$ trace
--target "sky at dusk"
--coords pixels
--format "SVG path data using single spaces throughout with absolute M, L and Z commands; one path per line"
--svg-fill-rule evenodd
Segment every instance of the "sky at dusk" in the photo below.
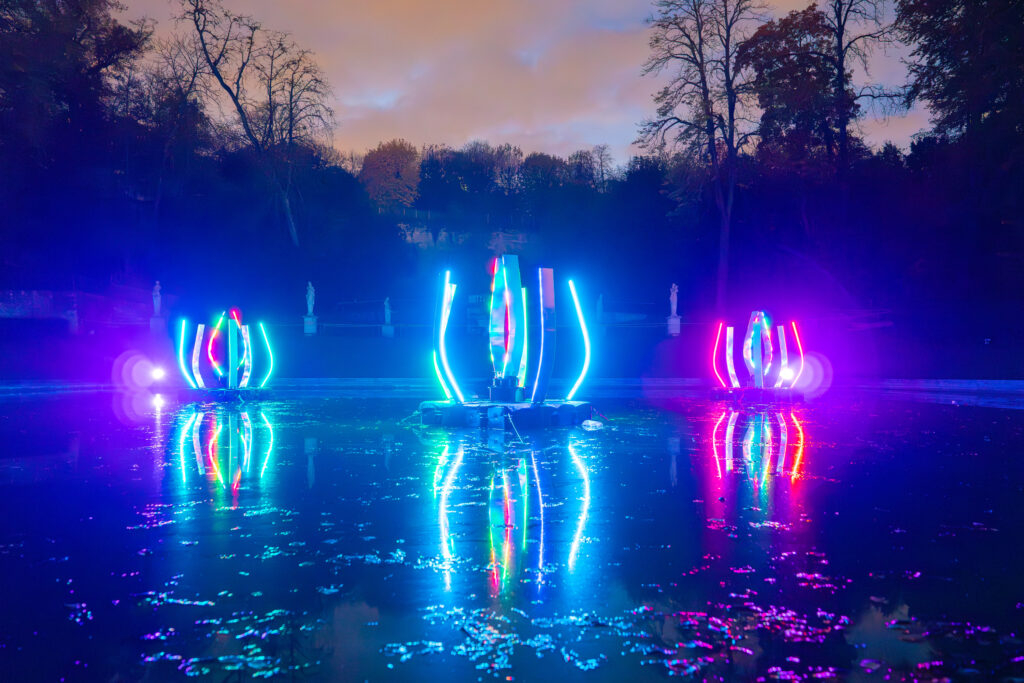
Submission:
M 659 82 L 640 73 L 647 54 L 648 31 L 644 22 L 651 12 L 651 0 L 373 0 L 365 2 L 325 2 L 321 0 L 226 0 L 229 7 L 257 18 L 267 28 L 291 32 L 298 43 L 314 51 L 332 86 L 338 126 L 333 137 L 338 150 L 362 152 L 389 138 L 402 137 L 415 144 L 440 143 L 459 146 L 472 139 L 519 144 L 525 152 L 542 151 L 563 155 L 606 142 L 620 163 L 639 150 L 632 144 L 640 121 L 654 112 L 651 97 Z M 869 143 L 877 147 L 889 139 L 905 147 L 913 134 L 927 127 L 927 113 L 917 109 L 902 117 L 866 118 L 860 125 Z M 159 34 L 172 30 L 177 3 L 172 0 L 128 0 L 127 17 L 147 16 L 159 21 Z M 874 80 L 890 85 L 902 84 L 904 71 L 897 52 L 875 54 L 870 67 Z M 775 15 L 807 6 L 806 0 L 770 0 L 769 11 Z

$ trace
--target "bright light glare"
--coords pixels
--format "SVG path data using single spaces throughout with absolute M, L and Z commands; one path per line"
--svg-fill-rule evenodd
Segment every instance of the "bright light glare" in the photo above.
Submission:
M 794 371 L 790 367 L 785 367 L 780 371 L 780 375 L 781 379 L 788 381 L 792 379 L 795 375 Z
M 165 399 L 159 394 L 155 394 L 152 399 L 152 403 L 153 407 L 159 410 L 164 407 L 165 403 Z
M 151 378 L 156 381 L 164 379 L 166 375 L 166 371 L 162 367 L 156 366 L 151 371 Z

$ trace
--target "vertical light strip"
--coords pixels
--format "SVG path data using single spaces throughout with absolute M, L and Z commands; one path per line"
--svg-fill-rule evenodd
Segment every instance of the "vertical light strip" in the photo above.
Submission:
M 799 369 L 790 386 L 791 389 L 796 386 L 804 370 L 804 354 L 800 337 L 798 333 L 795 321 L 792 321 L 792 327 L 800 358 L 800 364 Z
M 201 323 L 197 326 L 197 330 L 193 348 L 192 361 L 192 369 L 197 388 L 205 388 L 205 387 L 199 367 L 199 360 L 201 351 L 203 335 L 204 335 L 205 325 Z
M 258 324 L 265 342 L 268 354 L 269 362 L 269 367 L 266 374 L 259 387 L 260 389 L 264 388 L 274 369 L 274 357 L 270 343 L 263 323 L 259 322 Z
M 543 270 L 538 267 L 538 293 L 540 304 L 538 325 L 540 332 L 540 346 L 536 377 L 531 396 L 531 402 L 535 399 L 536 393 L 539 383 L 541 372 L 543 365 L 544 341 L 544 331 L 545 327 L 544 316 L 544 299 Z
M 724 323 L 720 322 L 715 337 L 712 359 L 712 368 L 716 378 L 717 378 L 723 388 L 727 386 L 724 380 L 721 376 L 717 368 L 717 357 L 720 339 Z
M 434 370 L 439 383 L 446 397 L 446 400 L 451 401 L 452 397 L 452 394 L 444 380 L 439 366 L 437 360 L 438 353 L 436 350 L 432 352 L 432 357 Z
M 537 491 L 539 513 L 540 529 L 538 559 L 538 583 L 542 583 L 544 555 L 544 504 L 540 481 L 535 456 L 531 451 L 531 462 L 534 475 L 534 479 Z
M 188 371 L 185 362 L 185 337 L 187 324 L 187 320 L 183 318 L 181 321 L 180 328 L 178 350 L 178 362 L 180 371 L 186 380 L 191 389 L 197 388 L 195 383 Z
M 185 447 L 187 438 L 190 434 L 193 422 L 196 420 L 197 414 L 193 412 L 184 426 L 183 426 L 179 435 L 179 442 L 178 446 L 180 467 L 181 467 L 182 484 L 186 483 Z
M 782 324 L 777 326 L 780 351 L 780 366 L 778 376 L 775 384 L 775 388 L 780 388 L 784 380 L 788 370 L 788 357 L 786 339 L 785 328 Z
M 222 312 L 219 317 L 215 326 L 210 336 L 207 348 L 207 355 L 213 370 L 218 377 L 222 377 L 224 374 L 216 360 L 213 354 L 213 346 L 225 316 L 225 312 Z
M 510 350 L 515 341 L 514 332 L 514 319 L 509 321 L 512 311 L 511 296 L 508 284 L 508 271 L 504 264 L 504 257 L 502 258 L 503 291 L 502 295 L 503 307 L 504 312 L 502 325 L 503 329 L 503 343 L 504 347 L 501 377 L 504 378 L 507 373 L 507 368 L 510 357 Z
M 192 432 L 192 437 L 194 453 L 196 458 L 198 471 L 201 476 L 205 476 L 205 467 L 203 463 L 202 450 L 200 436 L 202 422 L 205 416 L 205 412 L 200 412 L 193 423 Z
M 451 590 L 451 562 L 453 558 L 453 544 L 451 540 L 448 512 L 449 501 L 455 478 L 462 462 L 464 451 L 460 444 L 457 453 L 456 458 L 446 476 L 442 487 L 439 505 L 439 524 L 441 536 L 441 553 L 445 564 L 444 569 L 446 590 Z
M 456 285 L 450 282 L 450 271 L 446 271 L 445 275 L 444 290 L 444 300 L 442 308 L 442 316 L 439 337 L 439 346 L 441 354 L 442 365 L 450 385 L 459 403 L 464 403 L 464 397 L 455 379 L 448 363 L 445 339 L 449 318 L 456 289 Z
M 568 283 L 575 307 L 584 341 L 584 363 L 579 377 L 565 399 L 570 402 L 575 395 L 583 381 L 588 371 L 591 358 L 591 346 L 589 336 L 576 290 L 573 281 L 569 279 Z
M 261 410 L 260 416 L 269 432 L 269 443 L 265 455 L 265 460 L 260 472 L 260 479 L 262 479 L 264 475 L 274 448 L 274 430 L 271 423 Z
M 239 388 L 246 388 L 251 378 L 252 364 L 252 353 L 250 333 L 250 328 L 248 324 L 240 327 L 242 337 L 244 346 L 243 355 L 243 375 L 239 384 Z
M 571 442 L 568 446 L 571 457 L 578 470 L 583 481 L 583 505 L 570 548 L 570 552 L 567 565 L 570 572 L 574 570 L 575 564 L 578 557 L 583 532 L 588 518 L 591 499 L 589 472 L 575 450 Z
M 523 316 L 521 337 L 523 341 L 522 355 L 520 362 L 520 366 L 517 373 L 517 383 L 520 388 L 525 388 L 525 384 L 528 361 L 528 329 L 527 324 L 528 320 L 527 305 L 527 289 L 521 286 L 521 294 L 523 309 Z
M 734 328 L 730 326 L 726 328 L 726 365 L 731 384 L 733 388 L 739 388 L 740 386 L 736 373 L 734 359 Z

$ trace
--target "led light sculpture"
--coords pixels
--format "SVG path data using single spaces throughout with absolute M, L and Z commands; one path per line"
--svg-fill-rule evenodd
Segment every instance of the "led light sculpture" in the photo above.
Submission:
M 730 393 L 747 388 L 762 390 L 791 390 L 796 387 L 804 368 L 804 354 L 796 323 L 790 324 L 799 357 L 799 365 L 796 371 L 791 367 L 786 326 L 781 324 L 776 327 L 778 348 L 778 362 L 774 363 L 775 347 L 772 339 L 771 326 L 767 314 L 763 311 L 753 311 L 750 316 L 742 346 L 742 356 L 749 378 L 746 385 L 742 385 L 736 370 L 735 353 L 735 328 L 719 323 L 716 328 L 712 359 L 713 374 L 723 390 Z M 723 360 L 728 384 L 719 369 L 719 365 Z M 723 350 L 724 359 L 720 359 L 720 349 Z
M 243 324 L 241 314 L 237 308 L 219 314 L 210 332 L 206 334 L 207 326 L 201 323 L 197 325 L 190 352 L 186 343 L 188 336 L 188 320 L 182 319 L 179 324 L 178 347 L 178 366 L 189 387 L 193 389 L 241 391 L 265 388 L 273 372 L 274 358 L 269 338 L 262 321 L 258 325 L 265 350 L 267 368 L 258 386 L 253 383 L 254 354 L 252 333 L 248 324 Z M 207 368 L 205 374 L 202 366 L 204 343 Z M 191 362 L 185 363 L 190 356 Z
M 518 257 L 507 255 L 493 259 L 491 271 L 492 280 L 487 322 L 489 352 L 493 374 L 488 395 L 491 402 L 508 404 L 520 402 L 543 404 L 547 400 L 554 359 L 556 331 L 555 286 L 552 268 L 539 268 L 523 282 Z M 449 270 L 441 278 L 434 319 L 434 347 L 431 361 L 435 375 L 447 401 L 463 405 L 466 401 L 451 368 L 446 340 L 456 288 Z M 583 341 L 584 353 L 580 371 L 564 400 L 572 401 L 586 378 L 591 360 L 591 343 L 575 283 L 568 281 L 568 292 L 571 296 Z

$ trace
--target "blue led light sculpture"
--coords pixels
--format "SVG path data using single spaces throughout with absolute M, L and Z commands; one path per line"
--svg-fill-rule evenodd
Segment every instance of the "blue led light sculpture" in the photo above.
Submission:
M 274 366 L 274 355 L 266 329 L 262 321 L 258 325 L 265 350 L 266 371 L 258 386 L 253 385 L 254 353 L 250 326 L 242 323 L 240 312 L 235 308 L 220 314 L 207 335 L 207 325 L 198 323 L 190 352 L 187 346 L 188 320 L 180 320 L 178 344 L 178 362 L 179 368 L 189 388 L 197 390 L 239 392 L 265 388 L 273 372 Z M 204 341 L 207 361 L 205 372 L 202 364 Z

